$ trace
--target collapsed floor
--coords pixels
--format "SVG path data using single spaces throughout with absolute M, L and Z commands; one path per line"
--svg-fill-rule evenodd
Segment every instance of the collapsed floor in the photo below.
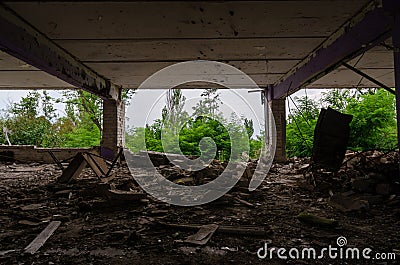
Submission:
M 75 182 L 68 184 L 60 184 L 55 181 L 62 173 L 55 165 L 43 164 L 1 164 L 0 169 L 0 196 L 1 200 L 0 223 L 0 263 L 11 264 L 122 264 L 311 264 L 326 264 L 327 260 L 279 260 L 274 254 L 275 260 L 259 259 L 256 251 L 266 243 L 271 247 L 299 248 L 312 247 L 320 249 L 329 245 L 336 246 L 338 236 L 347 237 L 347 247 L 370 248 L 375 252 L 395 253 L 395 258 L 400 260 L 400 200 L 398 186 L 396 156 L 392 153 L 365 152 L 348 154 L 341 170 L 336 174 L 320 171 L 312 176 L 318 187 L 310 184 L 307 159 L 292 159 L 284 164 L 274 164 L 263 183 L 256 191 L 251 192 L 241 183 L 220 199 L 205 205 L 193 207 L 172 206 L 158 201 L 147 195 L 135 184 L 126 165 L 117 169 L 117 178 L 111 181 L 110 185 L 99 184 L 97 177 L 87 168 Z M 52 221 L 61 221 L 60 226 L 35 254 L 25 253 L 24 248 Z M 201 225 L 218 224 L 218 228 L 205 245 L 198 245 L 186 242 L 188 236 L 195 234 Z M 179 179 L 179 170 L 167 165 L 160 165 L 160 172 L 173 180 L 193 182 L 189 175 Z M 367 261 L 341 260 L 329 260 L 329 264 L 372 264 Z M 396 264 L 396 261 L 387 260 L 377 264 Z M 221 169 L 222 164 L 218 163 L 213 168 L 215 172 Z M 109 193 L 109 189 L 127 192 Z

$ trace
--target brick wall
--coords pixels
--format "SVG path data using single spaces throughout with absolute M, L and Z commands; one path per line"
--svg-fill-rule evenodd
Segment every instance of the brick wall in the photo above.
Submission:
M 277 134 L 276 151 L 274 160 L 277 162 L 281 162 L 286 161 L 286 100 L 284 99 L 277 99 L 275 100 L 269 101 L 269 105 L 271 109 L 274 116 Z
M 101 147 L 110 150 L 116 154 L 118 147 L 123 147 L 125 140 L 125 106 L 124 102 L 110 99 L 104 99 L 103 102 L 103 129 L 102 136 Z

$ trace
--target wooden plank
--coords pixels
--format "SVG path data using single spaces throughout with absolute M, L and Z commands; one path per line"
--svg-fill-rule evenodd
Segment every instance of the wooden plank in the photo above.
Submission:
M 59 221 L 53 221 L 33 240 L 25 249 L 25 253 L 35 254 L 44 244 L 51 236 L 56 230 L 60 225 L 62 223 Z
M 104 159 L 89 153 L 85 153 L 87 154 L 83 154 L 85 158 L 85 159 L 96 175 L 100 178 L 103 183 L 106 183 L 115 178 L 115 174 L 111 174 L 110 176 L 106 177 L 106 173 L 107 174 L 109 170 L 106 163 Z
M 271 229 L 269 227 L 249 226 L 231 226 L 219 225 L 217 230 L 214 232 L 219 233 L 234 235 L 250 236 L 263 237 L 271 235 L 273 233 Z M 178 224 L 161 222 L 157 222 L 157 224 L 172 228 L 190 230 L 199 229 L 204 225 L 192 224 Z
M 66 183 L 73 179 L 77 178 L 81 173 L 84 168 L 86 167 L 87 163 L 82 153 L 78 153 L 73 159 L 68 166 L 63 172 L 61 176 L 56 180 L 60 183 Z
M 98 163 L 98 160 L 96 160 L 95 156 L 93 156 L 87 153 L 83 154 L 83 155 L 86 161 L 92 169 L 96 175 L 100 178 L 104 176 L 108 169 L 106 168 L 108 167 L 102 168 L 102 164 Z

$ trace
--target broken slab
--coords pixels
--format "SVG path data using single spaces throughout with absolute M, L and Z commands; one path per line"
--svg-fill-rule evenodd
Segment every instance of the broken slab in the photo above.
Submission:
M 188 236 L 186 240 L 185 241 L 186 243 L 190 243 L 198 245 L 205 245 L 211 238 L 214 233 L 218 228 L 218 225 L 214 224 L 209 224 L 207 225 L 203 225 L 196 234 Z
M 352 197 L 348 196 L 344 196 L 344 195 L 340 193 L 336 193 L 331 196 L 330 201 L 330 205 L 343 212 L 360 211 L 369 209 L 369 202 L 366 200 L 362 200 L 356 197 L 352 196 Z

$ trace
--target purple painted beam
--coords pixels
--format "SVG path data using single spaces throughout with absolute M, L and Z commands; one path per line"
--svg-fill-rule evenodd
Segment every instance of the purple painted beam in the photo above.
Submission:
M 85 90 L 104 98 L 120 99 L 121 88 L 117 86 L 82 63 L 76 58 L 60 47 L 20 17 L 1 2 L 0 7 L 0 49 L 5 52 L 64 81 L 74 86 Z
M 303 87 L 315 81 L 338 67 L 341 63 L 352 59 L 385 40 L 391 36 L 392 18 L 381 6 L 376 8 L 364 10 L 363 18 L 353 25 L 350 24 L 346 25 L 340 36 L 328 44 L 322 45 L 314 52 L 312 57 L 307 58 L 304 62 L 281 82 L 275 85 L 271 93 L 271 98 L 277 99 L 293 93 Z M 389 6 L 398 6 L 399 0 L 387 0 L 385 4 Z

